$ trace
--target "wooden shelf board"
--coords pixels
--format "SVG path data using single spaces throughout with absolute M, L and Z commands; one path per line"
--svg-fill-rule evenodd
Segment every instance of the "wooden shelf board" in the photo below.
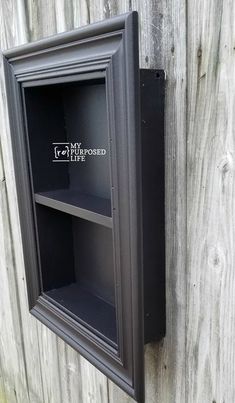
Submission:
M 102 198 L 85 194 L 75 190 L 65 189 L 59 189 L 57 190 L 49 191 L 45 192 L 35 193 L 35 202 L 42 205 L 52 208 L 72 215 L 107 227 L 112 229 L 111 205 L 111 201 L 107 199 Z

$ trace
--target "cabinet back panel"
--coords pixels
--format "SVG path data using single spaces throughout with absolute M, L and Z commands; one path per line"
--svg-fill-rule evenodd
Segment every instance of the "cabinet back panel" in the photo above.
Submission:
M 73 227 L 74 233 L 74 261 L 77 281 L 96 295 L 108 302 L 114 305 L 115 303 L 114 278 L 113 250 L 112 239 L 112 230 L 100 225 L 95 224 L 87 221 L 74 219 L 74 223 Z
M 68 141 L 73 143 L 82 142 L 81 147 L 87 149 L 104 149 L 107 154 L 96 156 L 87 156 L 85 162 L 73 162 L 69 165 L 70 187 L 81 191 L 85 193 L 95 195 L 106 199 L 110 198 L 110 178 L 109 155 L 109 149 L 107 123 L 105 84 L 102 84 L 77 86 L 65 89 L 64 96 L 64 104 L 66 128 Z
M 69 178 L 68 174 L 67 163 L 54 163 L 53 160 L 54 159 L 53 142 L 66 142 L 67 138 L 64 119 L 63 103 L 59 93 L 53 90 L 49 87 L 41 87 L 25 88 L 25 95 L 26 117 L 27 123 L 29 144 L 33 183 L 35 192 L 54 190 L 60 188 L 67 188 L 69 185 Z
M 75 281 L 74 265 L 73 246 L 72 217 L 66 214 L 62 214 L 55 210 L 38 205 L 36 205 L 37 224 L 39 245 L 39 251 L 41 264 L 42 280 L 42 287 L 44 291 L 65 286 Z
M 33 182 L 35 192 L 69 188 L 103 198 L 110 199 L 110 170 L 106 102 L 105 86 L 104 79 L 85 82 L 31 87 L 24 90 L 27 122 Z M 68 143 L 81 143 L 81 148 L 92 149 L 105 149 L 106 155 L 87 155 L 85 161 L 53 162 L 55 156 L 53 143 Z

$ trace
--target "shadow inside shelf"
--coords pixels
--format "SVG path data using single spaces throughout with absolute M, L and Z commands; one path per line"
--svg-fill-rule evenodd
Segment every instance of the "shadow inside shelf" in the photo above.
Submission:
M 115 307 L 87 290 L 78 284 L 74 283 L 63 287 L 45 292 L 45 295 L 61 305 L 73 315 L 75 319 L 79 319 L 85 326 L 91 327 L 93 332 L 98 332 L 98 335 L 102 337 L 107 341 L 115 346 L 117 343 L 116 314 Z

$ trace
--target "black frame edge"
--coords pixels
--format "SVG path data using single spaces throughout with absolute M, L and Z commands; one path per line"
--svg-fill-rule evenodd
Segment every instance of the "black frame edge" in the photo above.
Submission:
M 97 36 L 109 32 L 117 31 L 125 28 L 126 22 L 129 16 L 133 14 L 137 14 L 137 11 L 131 11 L 105 20 L 92 23 L 75 29 L 68 32 L 63 32 L 56 34 L 50 36 L 45 38 L 18 46 L 11 49 L 4 50 L 3 53 L 6 58 L 11 59 L 21 57 L 26 53 L 31 53 L 43 50 L 52 47 L 62 45 L 65 43 L 74 41 L 84 39 L 91 36 Z

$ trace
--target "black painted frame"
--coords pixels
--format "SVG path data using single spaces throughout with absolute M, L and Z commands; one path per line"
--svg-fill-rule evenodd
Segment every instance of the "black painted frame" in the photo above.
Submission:
M 159 107 L 159 116 L 160 138 L 153 140 L 153 145 L 158 145 L 160 152 L 159 191 L 160 195 L 157 222 L 159 226 L 157 247 L 148 239 L 153 249 L 159 249 L 159 267 L 156 271 L 150 270 L 148 280 L 144 282 L 143 271 L 144 254 L 143 241 L 141 142 L 141 131 L 140 110 L 145 109 L 140 103 L 140 90 L 137 12 L 132 12 L 117 17 L 9 50 L 4 52 L 4 61 L 15 171 L 27 282 L 30 312 L 78 351 L 105 374 L 138 401 L 144 401 L 144 342 L 161 338 L 165 333 L 164 280 L 164 139 L 162 135 L 163 129 L 163 84 L 158 92 L 162 97 Z M 75 80 L 80 75 L 89 78 L 95 77 L 101 73 L 105 75 L 112 171 L 112 204 L 115 208 L 113 215 L 115 254 L 115 282 L 120 286 L 116 288 L 118 334 L 118 348 L 111 347 L 62 311 L 41 294 L 38 267 L 32 194 L 27 162 L 27 152 L 25 142 L 25 131 L 22 96 L 22 88 L 34 85 L 48 84 Z M 148 295 L 159 294 L 155 301 L 157 315 L 152 314 L 155 320 L 159 319 L 151 337 L 151 331 L 144 337 L 145 315 L 149 316 L 149 312 L 144 312 L 144 288 L 151 283 L 151 276 L 154 276 L 152 291 Z M 151 300 L 148 309 L 154 310 L 154 305 Z M 161 72 L 161 84 L 164 79 Z

